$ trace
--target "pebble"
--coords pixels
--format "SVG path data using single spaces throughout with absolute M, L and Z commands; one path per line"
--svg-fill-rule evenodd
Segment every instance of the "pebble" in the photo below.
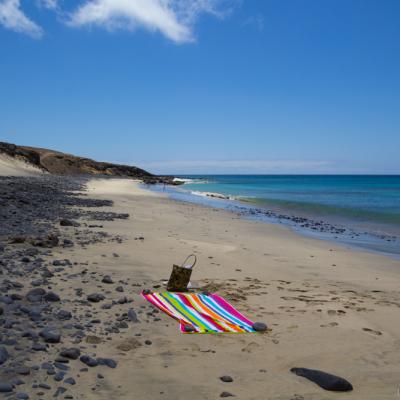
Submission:
M 70 348 L 68 349 L 63 350 L 60 352 L 60 356 L 70 359 L 75 360 L 79 358 L 81 354 L 81 353 L 80 349 L 76 348 Z
M 10 383 L 4 382 L 0 382 L 0 393 L 5 393 L 12 392 L 13 390 L 13 385 Z
M 61 334 L 59 330 L 47 327 L 47 328 L 42 329 L 39 334 L 45 341 L 47 343 L 59 343 L 61 338 Z
M 233 382 L 233 378 L 231 376 L 225 375 L 223 376 L 221 376 L 220 379 L 222 382 L 228 383 Z

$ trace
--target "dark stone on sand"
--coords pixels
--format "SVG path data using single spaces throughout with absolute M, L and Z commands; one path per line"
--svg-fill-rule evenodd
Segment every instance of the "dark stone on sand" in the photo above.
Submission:
M 27 393 L 21 392 L 16 394 L 16 399 L 19 400 L 25 400 L 29 399 L 29 395 Z
M 60 301 L 60 297 L 56 293 L 49 291 L 51 292 L 47 292 L 43 297 L 45 301 L 52 302 L 56 302 Z
M 91 302 L 99 302 L 105 299 L 105 296 L 102 294 L 98 293 L 94 293 L 87 296 L 87 300 Z
M 228 383 L 233 382 L 233 378 L 231 376 L 223 375 L 225 376 L 221 376 L 220 379 L 223 382 Z
M 322 388 L 326 390 L 333 391 L 349 391 L 353 390 L 352 384 L 345 379 L 322 371 L 304 368 L 291 368 L 290 371 L 315 383 Z
M 224 391 L 224 393 L 223 391 L 220 395 L 221 398 L 231 397 L 235 397 L 234 396 L 232 393 Z
M 252 326 L 252 327 L 255 331 L 262 332 L 266 331 L 267 329 L 267 325 L 265 323 L 261 322 L 255 322 Z
M 131 308 L 132 309 L 129 309 L 127 314 L 129 319 L 133 322 L 136 323 L 140 322 L 135 311 Z
M 193 332 L 195 332 L 195 330 L 193 326 L 189 325 L 185 325 L 184 327 L 184 331 L 188 333 Z
M 75 360 L 79 358 L 81 353 L 80 349 L 76 348 L 71 348 L 63 350 L 60 353 L 61 356 L 70 359 Z
M 47 349 L 46 345 L 45 345 L 41 343 L 35 342 L 32 346 L 32 350 L 37 351 L 47 351 Z
M 51 386 L 45 383 L 40 383 L 38 386 L 38 387 L 43 389 L 50 390 L 51 388 Z
M 61 371 L 57 372 L 53 377 L 53 379 L 57 382 L 59 382 L 63 380 L 65 375 L 65 372 Z
M 80 361 L 87 365 L 87 366 L 91 367 L 95 367 L 99 364 L 97 360 L 87 355 L 84 355 L 80 357 Z
M 80 224 L 77 222 L 72 220 L 66 219 L 61 219 L 60 222 L 60 226 L 67 226 L 80 227 Z
M 31 290 L 27 293 L 26 298 L 29 302 L 40 302 L 45 294 L 46 294 L 46 291 L 42 288 L 36 288 Z
M 39 334 L 45 341 L 47 343 L 59 343 L 61 338 L 61 333 L 57 329 L 49 328 L 48 327 L 43 329 L 42 329 Z
M 149 289 L 145 289 L 141 292 L 145 295 L 148 295 L 152 293 L 153 292 Z
M 5 382 L 0 382 L 0 393 L 8 393 L 13 391 L 13 385 L 11 383 Z
M 16 368 L 15 372 L 19 375 L 30 375 L 30 368 L 28 367 L 22 366 L 17 368 Z
M 63 394 L 67 391 L 67 389 L 63 387 L 58 387 L 53 397 L 57 397 Z
M 124 292 L 124 290 L 123 286 L 119 286 L 114 289 L 118 292 Z
M 113 369 L 117 367 L 118 363 L 114 360 L 110 358 L 98 358 L 97 360 L 99 365 L 104 365 L 110 367 L 108 368 L 113 368 Z
M 61 320 L 68 320 L 72 318 L 72 313 L 66 310 L 59 310 L 57 314 L 57 318 Z
M 102 280 L 102 283 L 111 284 L 113 283 L 113 281 L 111 277 L 112 276 L 106 275 L 105 275 Z
M 9 354 L 7 350 L 4 346 L 0 346 L 0 365 L 4 364 L 9 358 Z
M 70 377 L 66 379 L 65 378 L 64 383 L 72 385 L 75 385 L 76 383 L 75 379 L 71 377 Z
M 150 340 L 145 340 L 144 344 L 145 343 L 147 345 L 151 345 L 152 343 L 152 341 Z

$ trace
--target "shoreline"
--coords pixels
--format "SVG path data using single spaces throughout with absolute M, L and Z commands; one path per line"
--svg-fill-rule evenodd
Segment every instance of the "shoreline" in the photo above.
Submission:
M 166 188 L 157 185 L 146 188 L 157 193 L 166 192 L 172 199 L 200 204 L 213 207 L 226 209 L 240 214 L 245 218 L 259 220 L 268 223 L 284 225 L 301 235 L 329 241 L 353 248 L 380 254 L 395 258 L 400 260 L 400 235 L 376 231 L 379 225 L 375 225 L 374 230 L 363 226 L 349 219 L 340 222 L 330 221 L 330 218 L 304 213 L 294 212 L 288 209 L 280 209 L 269 206 L 261 206 L 255 202 L 251 202 L 232 196 L 228 196 L 218 193 L 204 192 L 173 188 Z M 385 225 L 387 229 L 391 225 Z
M 315 368 L 342 376 L 353 384 L 354 391 L 344 394 L 334 394 L 338 398 L 371 400 L 392 398 L 398 386 L 400 338 L 399 300 L 400 263 L 385 256 L 346 249 L 336 244 L 300 236 L 282 226 L 247 220 L 226 210 L 179 202 L 143 189 L 138 183 L 127 179 L 97 179 L 85 180 L 85 187 L 67 199 L 65 211 L 74 213 L 80 226 L 61 226 L 58 213 L 54 222 L 61 239 L 68 238 L 74 242 L 74 246 L 35 247 L 27 243 L 5 243 L 0 258 L 2 293 L 12 302 L 0 304 L 4 312 L 0 317 L 1 345 L 6 348 L 10 357 L 1 367 L 0 381 L 20 379 L 26 383 L 14 386 L 14 393 L 27 392 L 34 399 L 39 391 L 42 398 L 73 396 L 78 399 L 128 399 L 145 396 L 152 399 L 179 399 L 189 396 L 195 400 L 215 400 L 228 391 L 238 399 L 303 400 L 331 399 L 332 395 L 306 380 L 291 373 L 291 367 Z M 198 287 L 219 293 L 250 319 L 267 322 L 270 330 L 265 334 L 221 335 L 181 335 L 178 330 L 178 324 L 167 316 L 156 311 L 139 295 L 143 289 L 163 290 L 162 282 L 170 275 L 172 264 L 181 262 L 190 253 L 196 254 L 198 261 L 192 277 Z M 57 360 L 62 349 L 74 347 L 93 359 L 107 361 L 112 367 L 102 364 L 92 367 L 77 359 L 64 363 Z M 37 303 L 27 303 L 26 294 L 37 287 L 58 294 L 61 301 L 51 302 L 43 298 Z M 46 344 L 41 336 L 33 336 L 47 326 L 54 326 L 61 334 L 60 343 Z M 71 312 L 71 319 L 59 321 L 56 317 L 61 309 Z M 34 320 L 19 310 L 29 307 L 41 318 Z M 97 302 L 89 301 L 87 297 L 95 292 L 105 297 Z M 89 209 L 69 201 L 76 198 L 93 206 Z M 233 383 L 220 382 L 221 375 L 232 375 Z M 29 375 L 19 375 L 17 371 L 22 366 L 29 369 Z M 33 333 L 30 339 L 21 334 L 29 328 Z M 34 346 L 44 345 L 44 351 L 30 351 Z M 65 373 L 60 381 L 54 380 L 59 371 Z M 130 320 L 131 308 L 139 321 Z M 25 219 L 23 211 L 14 218 Z M 41 178 L 34 178 L 34 182 L 46 182 Z M 11 327 L 3 322 L 15 320 Z M 92 240 L 91 230 L 99 240 Z M 75 384 L 67 383 L 73 377 Z

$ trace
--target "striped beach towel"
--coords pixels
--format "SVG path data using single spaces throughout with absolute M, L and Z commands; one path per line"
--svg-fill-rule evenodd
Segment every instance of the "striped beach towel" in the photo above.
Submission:
M 142 292 L 142 296 L 148 301 L 167 314 L 180 322 L 180 329 L 182 333 L 251 333 L 256 331 L 252 328 L 253 322 L 248 319 L 240 313 L 231 305 L 221 297 L 215 294 L 174 293 L 170 292 L 158 293 L 146 293 Z

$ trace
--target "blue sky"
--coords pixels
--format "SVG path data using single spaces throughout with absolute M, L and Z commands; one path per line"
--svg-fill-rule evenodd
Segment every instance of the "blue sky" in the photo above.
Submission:
M 400 1 L 395 0 L 38 0 L 0 0 L 0 140 L 28 145 L 52 148 L 101 160 L 133 164 L 162 173 L 400 173 Z

